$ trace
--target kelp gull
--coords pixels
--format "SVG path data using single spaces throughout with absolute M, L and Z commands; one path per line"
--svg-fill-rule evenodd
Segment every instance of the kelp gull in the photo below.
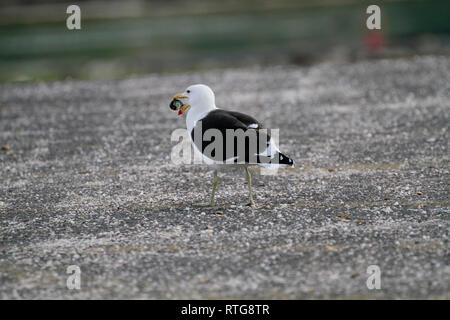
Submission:
M 229 111 L 217 108 L 215 104 L 215 96 L 213 92 L 208 86 L 201 84 L 189 86 L 182 94 L 176 94 L 170 104 L 171 110 L 178 110 L 178 115 L 187 113 L 186 124 L 195 153 L 199 153 L 204 162 L 214 168 L 213 184 L 210 201 L 206 206 L 213 206 L 215 191 L 218 181 L 217 168 L 227 166 L 244 166 L 249 190 L 249 206 L 254 205 L 252 190 L 251 175 L 248 168 L 251 165 L 257 165 L 268 168 L 294 167 L 294 161 L 279 151 L 274 141 L 260 122 L 248 115 L 239 112 Z

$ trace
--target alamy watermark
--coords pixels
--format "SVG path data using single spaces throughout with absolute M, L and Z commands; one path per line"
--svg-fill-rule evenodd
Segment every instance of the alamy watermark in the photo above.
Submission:
M 367 274 L 371 275 L 367 278 L 366 284 L 368 289 L 370 290 L 377 289 L 381 289 L 381 271 L 379 266 L 377 265 L 369 265 L 367 269 Z
M 366 12 L 366 13 L 371 15 L 366 19 L 366 25 L 369 30 L 377 29 L 381 29 L 381 10 L 379 6 L 377 5 L 371 5 L 367 7 Z
M 230 129 L 221 130 L 212 128 L 203 131 L 201 120 L 195 127 L 191 135 L 186 129 L 177 129 L 172 132 L 171 137 L 171 141 L 177 143 L 172 147 L 171 154 L 171 160 L 175 165 L 190 164 L 258 164 L 262 167 L 261 174 L 274 174 L 279 164 L 283 164 L 283 155 L 280 154 L 277 148 L 279 137 L 279 129 L 260 129 L 256 130 Z
M 69 274 L 69 275 L 66 281 L 67 288 L 70 290 L 80 290 L 81 288 L 81 270 L 79 266 L 75 265 L 71 265 L 67 267 L 66 273 Z
M 66 14 L 71 14 L 67 17 L 66 22 L 67 29 L 72 30 L 80 30 L 81 28 L 81 10 L 79 6 L 77 5 L 69 5 L 66 10 Z

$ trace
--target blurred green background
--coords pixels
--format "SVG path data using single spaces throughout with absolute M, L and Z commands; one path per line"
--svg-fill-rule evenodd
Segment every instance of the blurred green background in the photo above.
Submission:
M 386 1 L 316 0 L 296 1 L 288 0 L 274 1 L 208 1 L 204 0 L 152 1 L 59 1 L 3 0 L 0 5 L 0 81 L 22 81 L 57 80 L 70 78 L 83 79 L 105 79 L 125 77 L 151 73 L 160 73 L 248 66 L 283 64 L 311 64 L 323 61 L 351 61 L 376 58 L 413 56 L 419 54 L 450 55 L 450 0 Z M 366 7 L 371 4 L 378 4 L 381 9 L 382 30 L 372 31 L 366 29 Z M 66 26 L 66 7 L 76 3 L 81 9 L 81 30 L 68 30 Z

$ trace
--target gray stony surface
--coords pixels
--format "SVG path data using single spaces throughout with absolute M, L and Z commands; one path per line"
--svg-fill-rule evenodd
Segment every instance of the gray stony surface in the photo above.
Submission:
M 400 60 L 384 60 L 351 64 L 326 63 L 310 67 L 277 67 L 167 75 L 112 81 L 6 84 L 0 85 L 0 145 L 9 145 L 0 153 L 0 298 L 64 299 L 93 298 L 220 298 L 338 298 L 450 298 L 449 235 L 449 156 L 450 58 L 429 56 Z M 211 183 L 211 169 L 198 165 L 176 165 L 171 162 L 171 134 L 175 128 L 184 128 L 185 122 L 167 107 L 171 96 L 193 83 L 206 83 L 215 90 L 218 106 L 252 114 L 269 127 L 280 128 L 280 148 L 298 162 L 295 169 L 280 171 L 277 176 L 254 174 L 254 189 L 258 207 L 245 207 L 247 188 L 242 170 L 221 172 L 217 194 L 218 208 L 196 208 L 193 204 L 207 199 Z M 78 265 L 81 269 L 81 290 L 69 290 L 66 286 L 68 265 Z M 366 285 L 368 265 L 378 265 L 381 270 L 381 290 L 369 290 Z

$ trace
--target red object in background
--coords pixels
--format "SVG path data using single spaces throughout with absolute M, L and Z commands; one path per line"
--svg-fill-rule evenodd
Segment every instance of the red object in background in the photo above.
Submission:
M 364 39 L 364 44 L 367 50 L 372 53 L 379 51 L 383 46 L 384 44 L 384 37 L 380 30 L 370 30 L 369 32 L 365 34 Z

